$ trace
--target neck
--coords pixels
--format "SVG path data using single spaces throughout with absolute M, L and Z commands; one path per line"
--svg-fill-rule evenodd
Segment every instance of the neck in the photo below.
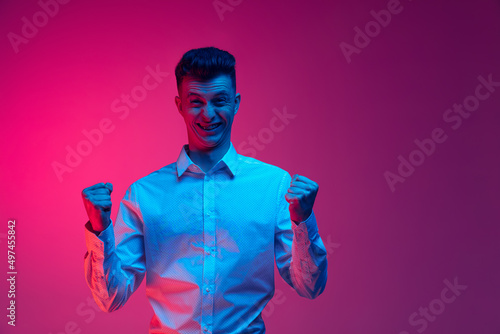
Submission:
M 196 147 L 189 142 L 189 150 L 188 154 L 191 160 L 201 168 L 205 173 L 209 171 L 228 151 L 231 143 L 227 141 L 213 148 L 203 150 Z

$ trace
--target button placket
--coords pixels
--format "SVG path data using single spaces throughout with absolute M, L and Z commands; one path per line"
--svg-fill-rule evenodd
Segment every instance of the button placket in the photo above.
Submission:
M 204 178 L 203 189 L 203 209 L 204 213 L 203 236 L 204 246 L 205 252 L 203 264 L 203 278 L 202 309 L 202 316 L 201 321 L 204 327 L 203 328 L 204 333 L 211 333 L 210 325 L 213 321 L 213 304 L 214 300 L 213 291 L 214 293 L 213 285 L 215 277 L 215 257 L 213 256 L 212 249 L 215 249 L 215 219 L 214 214 L 215 188 L 213 176 L 206 174 Z

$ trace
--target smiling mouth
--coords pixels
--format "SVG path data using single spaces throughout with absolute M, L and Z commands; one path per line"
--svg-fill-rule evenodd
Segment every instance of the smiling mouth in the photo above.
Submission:
M 219 123 L 216 123 L 205 126 L 203 126 L 199 123 L 197 123 L 197 126 L 204 130 L 205 131 L 209 131 L 213 130 L 217 128 L 221 125 L 220 121 Z

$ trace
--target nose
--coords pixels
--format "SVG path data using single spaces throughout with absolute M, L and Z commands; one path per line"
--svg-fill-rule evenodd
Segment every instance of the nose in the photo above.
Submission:
M 201 110 L 201 115 L 203 119 L 203 121 L 208 123 L 209 122 L 214 118 L 215 114 L 215 110 L 212 106 L 208 105 L 205 105 Z

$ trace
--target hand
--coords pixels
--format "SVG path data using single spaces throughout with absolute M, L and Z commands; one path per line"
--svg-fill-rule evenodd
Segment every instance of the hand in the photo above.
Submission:
M 296 174 L 292 176 L 288 192 L 284 197 L 289 204 L 290 218 L 297 224 L 307 219 L 312 212 L 313 205 L 319 188 L 318 184 L 304 176 Z
M 113 189 L 112 183 L 99 183 L 82 190 L 82 197 L 92 228 L 96 232 L 100 232 L 107 228 L 110 223 L 111 206 L 112 204 L 110 195 Z

